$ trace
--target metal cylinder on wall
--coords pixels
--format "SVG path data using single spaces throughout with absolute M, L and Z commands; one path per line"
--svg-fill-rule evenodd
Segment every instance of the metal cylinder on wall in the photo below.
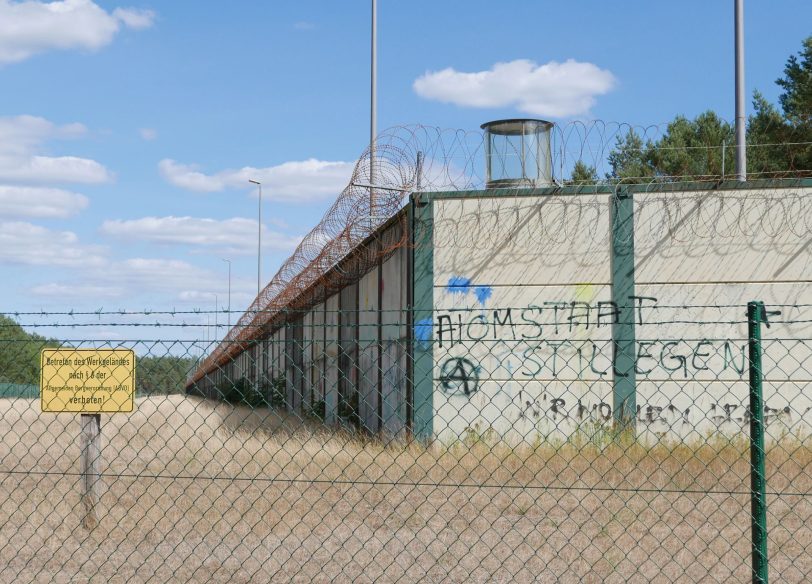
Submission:
M 529 188 L 553 186 L 552 166 L 551 133 L 554 123 L 537 119 L 507 119 L 488 122 L 480 126 L 485 132 L 486 170 L 486 188 Z

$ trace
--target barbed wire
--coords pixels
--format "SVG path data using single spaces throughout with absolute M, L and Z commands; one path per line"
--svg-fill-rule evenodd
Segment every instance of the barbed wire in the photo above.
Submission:
M 413 125 L 390 128 L 379 135 L 375 145 L 374 176 L 368 147 L 359 157 L 348 185 L 229 331 L 224 340 L 243 341 L 260 336 L 278 323 L 284 311 L 313 307 L 396 252 L 411 246 L 407 215 L 402 210 L 409 193 L 477 190 L 485 187 L 485 146 L 483 133 Z M 576 122 L 553 126 L 550 151 L 553 185 L 563 186 L 577 161 L 588 165 L 593 175 L 581 187 L 618 189 L 619 185 L 634 183 L 645 192 L 665 183 L 674 187 L 682 181 L 708 181 L 708 185 L 686 200 L 675 201 L 668 193 L 652 193 L 640 198 L 635 237 L 640 250 L 656 255 L 664 252 L 656 248 L 660 238 L 678 225 L 681 242 L 704 240 L 718 246 L 717 240 L 758 233 L 764 237 L 803 238 L 812 230 L 812 205 L 806 204 L 806 195 L 782 190 L 731 199 L 713 186 L 726 178 L 723 161 L 728 144 L 687 145 L 683 148 L 655 144 L 667 133 L 668 125 L 638 126 L 600 121 Z M 500 190 L 503 202 L 497 210 L 481 199 L 467 202 L 466 222 L 457 217 L 435 217 L 435 245 L 482 250 L 500 245 L 567 245 L 576 240 L 588 246 L 580 261 L 585 266 L 596 266 L 606 261 L 598 252 L 609 240 L 605 205 L 600 200 L 545 198 L 542 212 L 533 213 L 533 229 L 526 229 L 519 216 L 521 188 Z M 690 175 L 655 173 L 647 177 L 613 177 L 608 155 L 631 134 L 641 139 L 639 151 L 655 149 L 720 153 L 720 168 L 715 158 L 705 156 L 707 167 L 703 170 L 701 156 Z M 200 375 L 236 356 L 238 344 L 229 344 L 215 351 L 199 371 Z M 812 169 L 788 168 L 780 172 L 765 167 L 751 177 L 810 177 Z M 564 261 L 564 254 L 552 252 L 543 259 L 552 268 Z M 803 146 L 803 141 L 784 144 L 756 143 L 759 148 Z M 790 257 L 796 251 L 786 244 L 777 251 Z
M 108 326 L 113 327 L 136 327 L 199 328 L 222 329 L 230 328 L 228 324 L 214 323 L 191 323 L 163 322 L 159 321 L 134 323 L 130 322 L 125 322 L 103 321 L 105 322 L 37 323 L 30 322 L 20 323 L 0 323 L 0 328 L 74 328 Z M 648 320 L 638 326 L 677 324 L 713 325 L 725 324 L 730 325 L 747 323 L 746 316 L 739 319 L 706 320 L 688 319 Z M 776 319 L 770 322 L 777 324 L 803 324 L 812 322 L 812 319 Z M 361 328 L 378 328 L 376 323 L 352 325 Z M 326 323 L 317 327 L 338 328 L 342 325 Z M 480 312 L 479 308 L 461 309 L 462 310 Z M 566 326 L 570 323 L 561 321 L 560 326 Z M 229 341 L 223 338 L 223 342 L 241 342 L 239 341 Z M 345 314 L 357 311 L 344 311 Z M 298 325 L 293 328 L 300 328 L 304 325 Z M 611 325 L 605 323 L 605 328 Z M 496 308 L 500 310 L 508 310 L 501 308 Z
M 34 311 L 0 310 L 0 315 L 16 318 L 22 316 L 67 316 L 71 317 L 84 316 L 145 316 L 162 315 L 166 316 L 240 314 L 246 311 L 239 310 L 195 308 L 187 310 L 88 310 L 60 310 L 56 311 L 44 310 Z M 681 308 L 700 309 L 746 308 L 746 304 L 740 303 L 709 303 L 705 304 L 681 303 L 676 304 L 666 303 L 646 304 L 646 308 L 652 310 Z M 782 308 L 812 308 L 812 303 L 769 303 L 769 307 Z M 307 313 L 311 309 L 286 309 L 291 315 Z M 403 313 L 402 309 L 377 309 L 377 311 L 398 314 Z M 519 309 L 525 307 L 517 305 L 499 305 L 503 309 Z M 264 309 L 255 312 L 259 314 L 266 313 L 277 314 L 277 310 Z M 469 310 L 468 308 L 451 307 L 446 309 L 450 311 Z M 625 304 L 621 303 L 618 307 L 634 307 L 634 304 Z M 227 324 L 219 323 L 223 326 Z

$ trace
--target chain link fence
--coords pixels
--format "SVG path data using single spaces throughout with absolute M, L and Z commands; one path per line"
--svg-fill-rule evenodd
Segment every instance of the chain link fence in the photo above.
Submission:
M 546 315 L 504 307 L 450 311 L 455 328 L 443 328 L 443 313 L 436 314 L 431 338 L 411 337 L 415 315 L 403 310 L 385 321 L 407 334 L 373 342 L 366 310 L 340 311 L 306 327 L 290 313 L 283 341 L 273 336 L 247 342 L 233 364 L 191 381 L 214 344 L 188 340 L 146 340 L 160 331 L 193 327 L 180 315 L 141 315 L 136 328 L 132 317 L 64 315 L 49 330 L 80 331 L 83 324 L 139 333 L 136 340 L 52 340 L 0 334 L 0 497 L 1 582 L 251 582 L 255 581 L 452 582 L 629 582 L 762 581 L 767 569 L 774 581 L 805 582 L 812 577 L 812 349 L 810 305 L 768 306 L 748 316 L 746 305 L 729 305 L 724 318 L 689 321 L 651 315 L 639 329 L 630 362 L 636 381 L 633 393 L 618 395 L 624 364 L 615 339 L 594 335 L 554 345 L 538 337 Z M 86 524 L 88 479 L 83 473 L 82 417 L 79 413 L 48 413 L 37 386 L 88 387 L 89 380 L 39 379 L 42 349 L 81 350 L 127 349 L 134 351 L 136 400 L 132 412 L 101 414 L 93 525 Z M 429 419 L 420 402 L 425 382 L 432 386 Z M 731 335 L 704 335 L 722 324 Z M 419 351 L 432 354 L 428 368 Z M 611 329 L 610 316 L 597 331 Z
M 805 582 L 812 579 L 812 305 L 809 297 L 812 214 L 808 140 L 752 142 L 750 182 L 730 182 L 731 127 L 711 114 L 691 122 L 680 118 L 664 128 L 593 122 L 551 126 L 542 158 L 527 156 L 525 134 L 496 151 L 482 134 L 413 126 L 390 129 L 357 162 L 348 185 L 235 323 L 226 311 L 19 312 L 0 320 L 0 581 L 17 582 L 605 582 Z M 502 172 L 519 164 L 521 175 L 492 178 L 494 159 Z M 537 177 L 524 176 L 528 159 L 547 169 Z

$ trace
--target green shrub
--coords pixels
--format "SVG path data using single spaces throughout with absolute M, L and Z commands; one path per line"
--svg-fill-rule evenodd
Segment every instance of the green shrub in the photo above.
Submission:
M 218 391 L 222 400 L 237 405 L 242 405 L 254 408 L 263 407 L 268 405 L 263 392 L 259 389 L 244 376 L 242 376 L 236 382 L 226 381 L 221 382 L 218 386 Z
M 360 426 L 361 422 L 359 411 L 359 393 L 354 390 L 348 398 L 344 397 L 339 401 L 337 410 L 338 416 L 356 427 Z
M 278 376 L 268 383 L 267 381 L 264 387 L 264 394 L 268 397 L 271 407 L 280 408 L 284 408 L 286 405 L 286 378 L 284 373 L 278 374 Z
M 323 422 L 326 416 L 326 402 L 323 400 L 319 400 L 310 405 L 310 406 L 306 411 L 306 415 L 315 419 L 319 421 Z

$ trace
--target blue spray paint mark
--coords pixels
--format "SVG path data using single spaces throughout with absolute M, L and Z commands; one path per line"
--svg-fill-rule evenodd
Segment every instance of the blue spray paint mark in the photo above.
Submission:
M 471 289 L 471 282 L 470 278 L 459 276 L 452 276 L 449 280 L 447 286 L 449 293 L 466 295 Z
M 462 276 L 451 276 L 446 287 L 448 292 L 452 294 L 456 294 L 465 295 L 473 291 L 478 303 L 484 307 L 486 302 L 492 297 L 493 292 L 491 287 L 482 285 L 478 286 L 474 286 L 470 278 Z
M 414 327 L 414 336 L 421 348 L 428 348 L 431 340 L 433 325 L 432 318 L 428 317 L 415 322 Z
M 487 300 L 491 298 L 493 292 L 491 286 L 476 286 L 474 289 L 474 293 L 479 303 L 484 306 Z

